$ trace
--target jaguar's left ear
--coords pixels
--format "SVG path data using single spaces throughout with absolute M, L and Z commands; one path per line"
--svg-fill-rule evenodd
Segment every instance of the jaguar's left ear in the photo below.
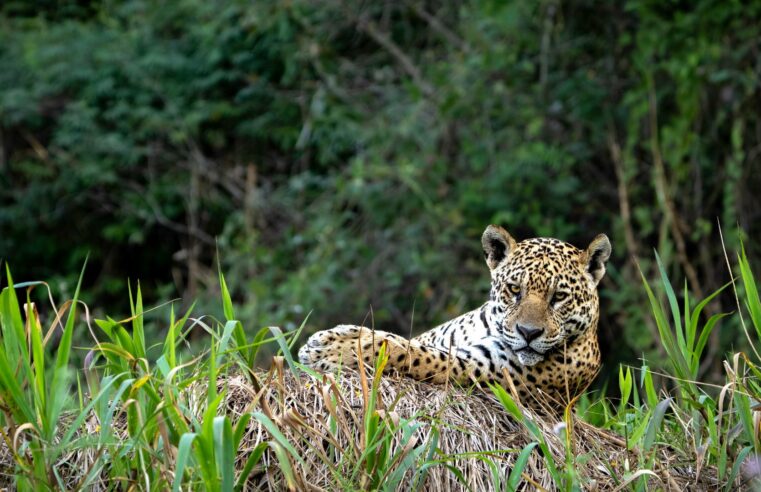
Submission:
M 583 260 L 585 263 L 585 268 L 591 277 L 596 286 L 604 275 L 606 270 L 605 265 L 611 254 L 611 245 L 608 237 L 604 234 L 599 234 L 592 240 L 585 253 Z

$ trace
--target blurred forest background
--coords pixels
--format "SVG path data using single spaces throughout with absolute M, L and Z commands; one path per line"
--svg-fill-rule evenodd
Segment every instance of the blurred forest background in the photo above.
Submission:
M 672 279 L 686 279 L 694 296 L 704 297 L 730 280 L 718 231 L 720 220 L 731 256 L 742 239 L 757 269 L 761 258 L 761 3 L 717 0 L 673 1 L 312 1 L 37 1 L 7 0 L 0 4 L 0 259 L 8 261 L 17 280 L 48 280 L 59 299 L 70 297 L 84 258 L 89 254 L 84 297 L 93 310 L 116 317 L 127 314 L 126 279 L 139 279 L 148 305 L 180 297 L 186 307 L 198 298 L 196 313 L 217 313 L 216 251 L 247 328 L 273 324 L 293 328 L 310 312 L 308 330 L 367 320 L 371 309 L 375 327 L 398 332 L 420 331 L 477 306 L 486 298 L 489 282 L 478 239 L 488 223 L 502 223 L 518 239 L 538 235 L 558 237 L 583 247 L 600 231 L 610 235 L 614 251 L 602 291 L 601 337 L 607 362 L 662 358 L 637 265 L 649 279 L 657 275 L 653 252 L 657 248 Z M 712 335 L 703 375 L 720 368 L 718 357 L 744 343 L 738 327 L 726 323 Z M 736 309 L 729 293 L 710 305 L 710 313 Z

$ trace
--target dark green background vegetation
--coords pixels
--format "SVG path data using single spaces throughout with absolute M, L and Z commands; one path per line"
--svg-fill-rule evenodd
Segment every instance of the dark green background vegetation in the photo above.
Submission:
M 16 280 L 49 280 L 60 299 L 70 297 L 85 255 L 90 254 L 84 297 L 92 308 L 125 313 L 126 279 L 140 279 L 147 305 L 180 296 L 184 303 L 212 298 L 217 288 L 216 250 L 247 329 L 269 324 L 296 327 L 310 310 L 309 329 L 366 320 L 371 308 L 376 327 L 399 332 L 419 331 L 476 306 L 485 299 L 489 282 L 478 239 L 487 223 L 502 223 L 518 239 L 536 235 L 555 236 L 584 247 L 599 231 L 608 233 L 615 248 L 603 289 L 602 339 L 608 361 L 663 357 L 637 268 L 654 277 L 653 248 L 659 251 L 672 279 L 686 278 L 694 295 L 703 297 L 729 280 L 716 224 L 721 221 L 730 253 L 739 246 L 738 224 L 751 260 L 758 265 L 761 227 L 761 2 L 712 1 L 468 1 L 177 1 L 28 2 L 10 0 L 0 5 L 0 258 L 11 263 Z M 710 377 L 724 351 L 743 343 L 735 326 L 726 322 L 714 334 L 703 366 Z M 708 314 L 735 309 L 731 294 L 710 305 Z

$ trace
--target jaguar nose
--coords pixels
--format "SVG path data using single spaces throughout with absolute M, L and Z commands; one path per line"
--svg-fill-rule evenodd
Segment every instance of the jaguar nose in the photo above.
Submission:
M 527 344 L 533 340 L 537 338 L 542 334 L 544 330 L 540 328 L 529 327 L 521 325 L 517 325 L 516 328 L 517 330 L 525 340 Z

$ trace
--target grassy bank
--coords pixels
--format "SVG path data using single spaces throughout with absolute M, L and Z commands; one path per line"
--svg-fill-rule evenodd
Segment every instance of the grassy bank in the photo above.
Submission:
M 0 402 L 1 418 L 0 469 L 2 482 L 22 490 L 251 490 L 268 488 L 300 490 L 355 489 L 417 489 L 434 486 L 476 490 L 555 489 L 732 489 L 753 487 L 755 457 L 759 452 L 759 337 L 761 333 L 761 301 L 746 258 L 741 252 L 734 265 L 739 277 L 726 287 L 737 294 L 738 311 L 709 317 L 702 314 L 711 297 L 694 302 L 686 291 L 679 297 L 664 274 L 656 287 L 644 283 L 669 365 L 665 367 L 621 367 L 617 378 L 621 397 L 613 402 L 598 394 L 585 395 L 559 416 L 539 416 L 526 409 L 507 390 L 432 386 L 390 376 L 378 377 L 385 360 L 383 352 L 368 372 L 322 375 L 297 365 L 290 355 L 301 330 L 285 333 L 276 327 L 247 330 L 238 322 L 224 279 L 220 274 L 224 320 L 169 309 L 160 344 L 147 342 L 144 311 L 139 286 L 130 296 L 131 316 L 122 320 L 91 318 L 88 308 L 78 297 L 56 306 L 43 282 L 14 283 L 9 270 L 0 299 Z M 725 361 L 726 384 L 717 387 L 697 382 L 699 362 L 711 332 L 723 316 L 739 316 L 753 353 L 730 354 Z M 76 331 L 89 333 L 84 368 L 71 364 Z M 188 338 L 192 329 L 206 331 L 205 350 L 193 351 Z M 275 345 L 281 354 L 257 369 L 259 350 Z

